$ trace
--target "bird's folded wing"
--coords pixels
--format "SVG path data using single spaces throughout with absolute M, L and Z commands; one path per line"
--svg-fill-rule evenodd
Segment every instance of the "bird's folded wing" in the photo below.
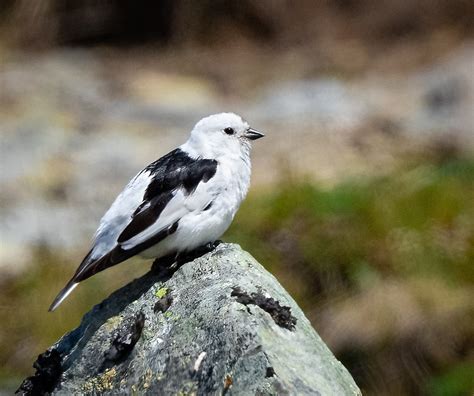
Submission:
M 186 202 L 189 199 L 181 189 L 171 193 L 171 199 L 168 199 L 170 194 L 165 194 L 161 195 L 154 200 L 142 211 L 134 216 L 131 221 L 119 236 L 117 241 L 123 250 L 128 250 L 132 249 L 142 244 L 164 229 L 169 227 L 180 220 L 184 216 L 190 212 Z

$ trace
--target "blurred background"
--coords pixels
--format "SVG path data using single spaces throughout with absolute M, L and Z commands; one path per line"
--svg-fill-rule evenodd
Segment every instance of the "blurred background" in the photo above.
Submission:
M 352 374 L 365 395 L 473 395 L 474 384 L 474 3 L 470 0 L 337 0 L 324 2 L 276 0 L 251 1 L 119 0 L 3 0 L 0 4 L 0 212 L 0 394 L 10 394 L 28 374 L 37 355 L 77 324 L 84 313 L 114 290 L 148 270 L 150 264 L 137 259 L 89 279 L 52 315 L 46 308 L 85 255 L 101 215 L 129 179 L 146 164 L 183 142 L 197 119 L 214 112 L 233 111 L 242 115 L 268 136 L 254 145 L 252 190 L 224 240 L 239 243 L 277 277 L 304 310 L 319 334 Z

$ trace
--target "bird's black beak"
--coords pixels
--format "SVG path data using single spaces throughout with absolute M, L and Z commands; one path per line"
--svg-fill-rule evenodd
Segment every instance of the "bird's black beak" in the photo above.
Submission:
M 251 140 L 256 140 L 265 136 L 264 134 L 252 128 L 249 128 L 244 134 L 243 136 Z

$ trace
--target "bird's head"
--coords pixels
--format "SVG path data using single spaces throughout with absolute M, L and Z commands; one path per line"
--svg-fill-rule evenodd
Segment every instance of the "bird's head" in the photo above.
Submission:
M 196 124 L 186 145 L 190 149 L 198 156 L 209 158 L 218 158 L 222 156 L 240 156 L 244 154 L 248 155 L 251 147 L 251 141 L 258 139 L 265 135 L 251 128 L 247 122 L 241 117 L 233 113 L 218 113 L 220 114 L 211 115 L 202 119 Z

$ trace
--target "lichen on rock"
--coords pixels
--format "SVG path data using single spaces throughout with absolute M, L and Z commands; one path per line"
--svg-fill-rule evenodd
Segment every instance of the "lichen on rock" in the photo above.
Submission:
M 51 348 L 59 358 L 60 369 L 47 391 L 54 395 L 89 394 L 127 394 L 270 395 L 291 394 L 304 395 L 360 395 L 359 390 L 348 372 L 334 357 L 317 334 L 301 310 L 276 279 L 248 254 L 234 244 L 221 244 L 215 250 L 181 266 L 173 273 L 152 271 L 117 291 L 85 315 L 80 326 L 66 335 Z M 19 388 L 20 394 L 42 394 L 29 390 Z

